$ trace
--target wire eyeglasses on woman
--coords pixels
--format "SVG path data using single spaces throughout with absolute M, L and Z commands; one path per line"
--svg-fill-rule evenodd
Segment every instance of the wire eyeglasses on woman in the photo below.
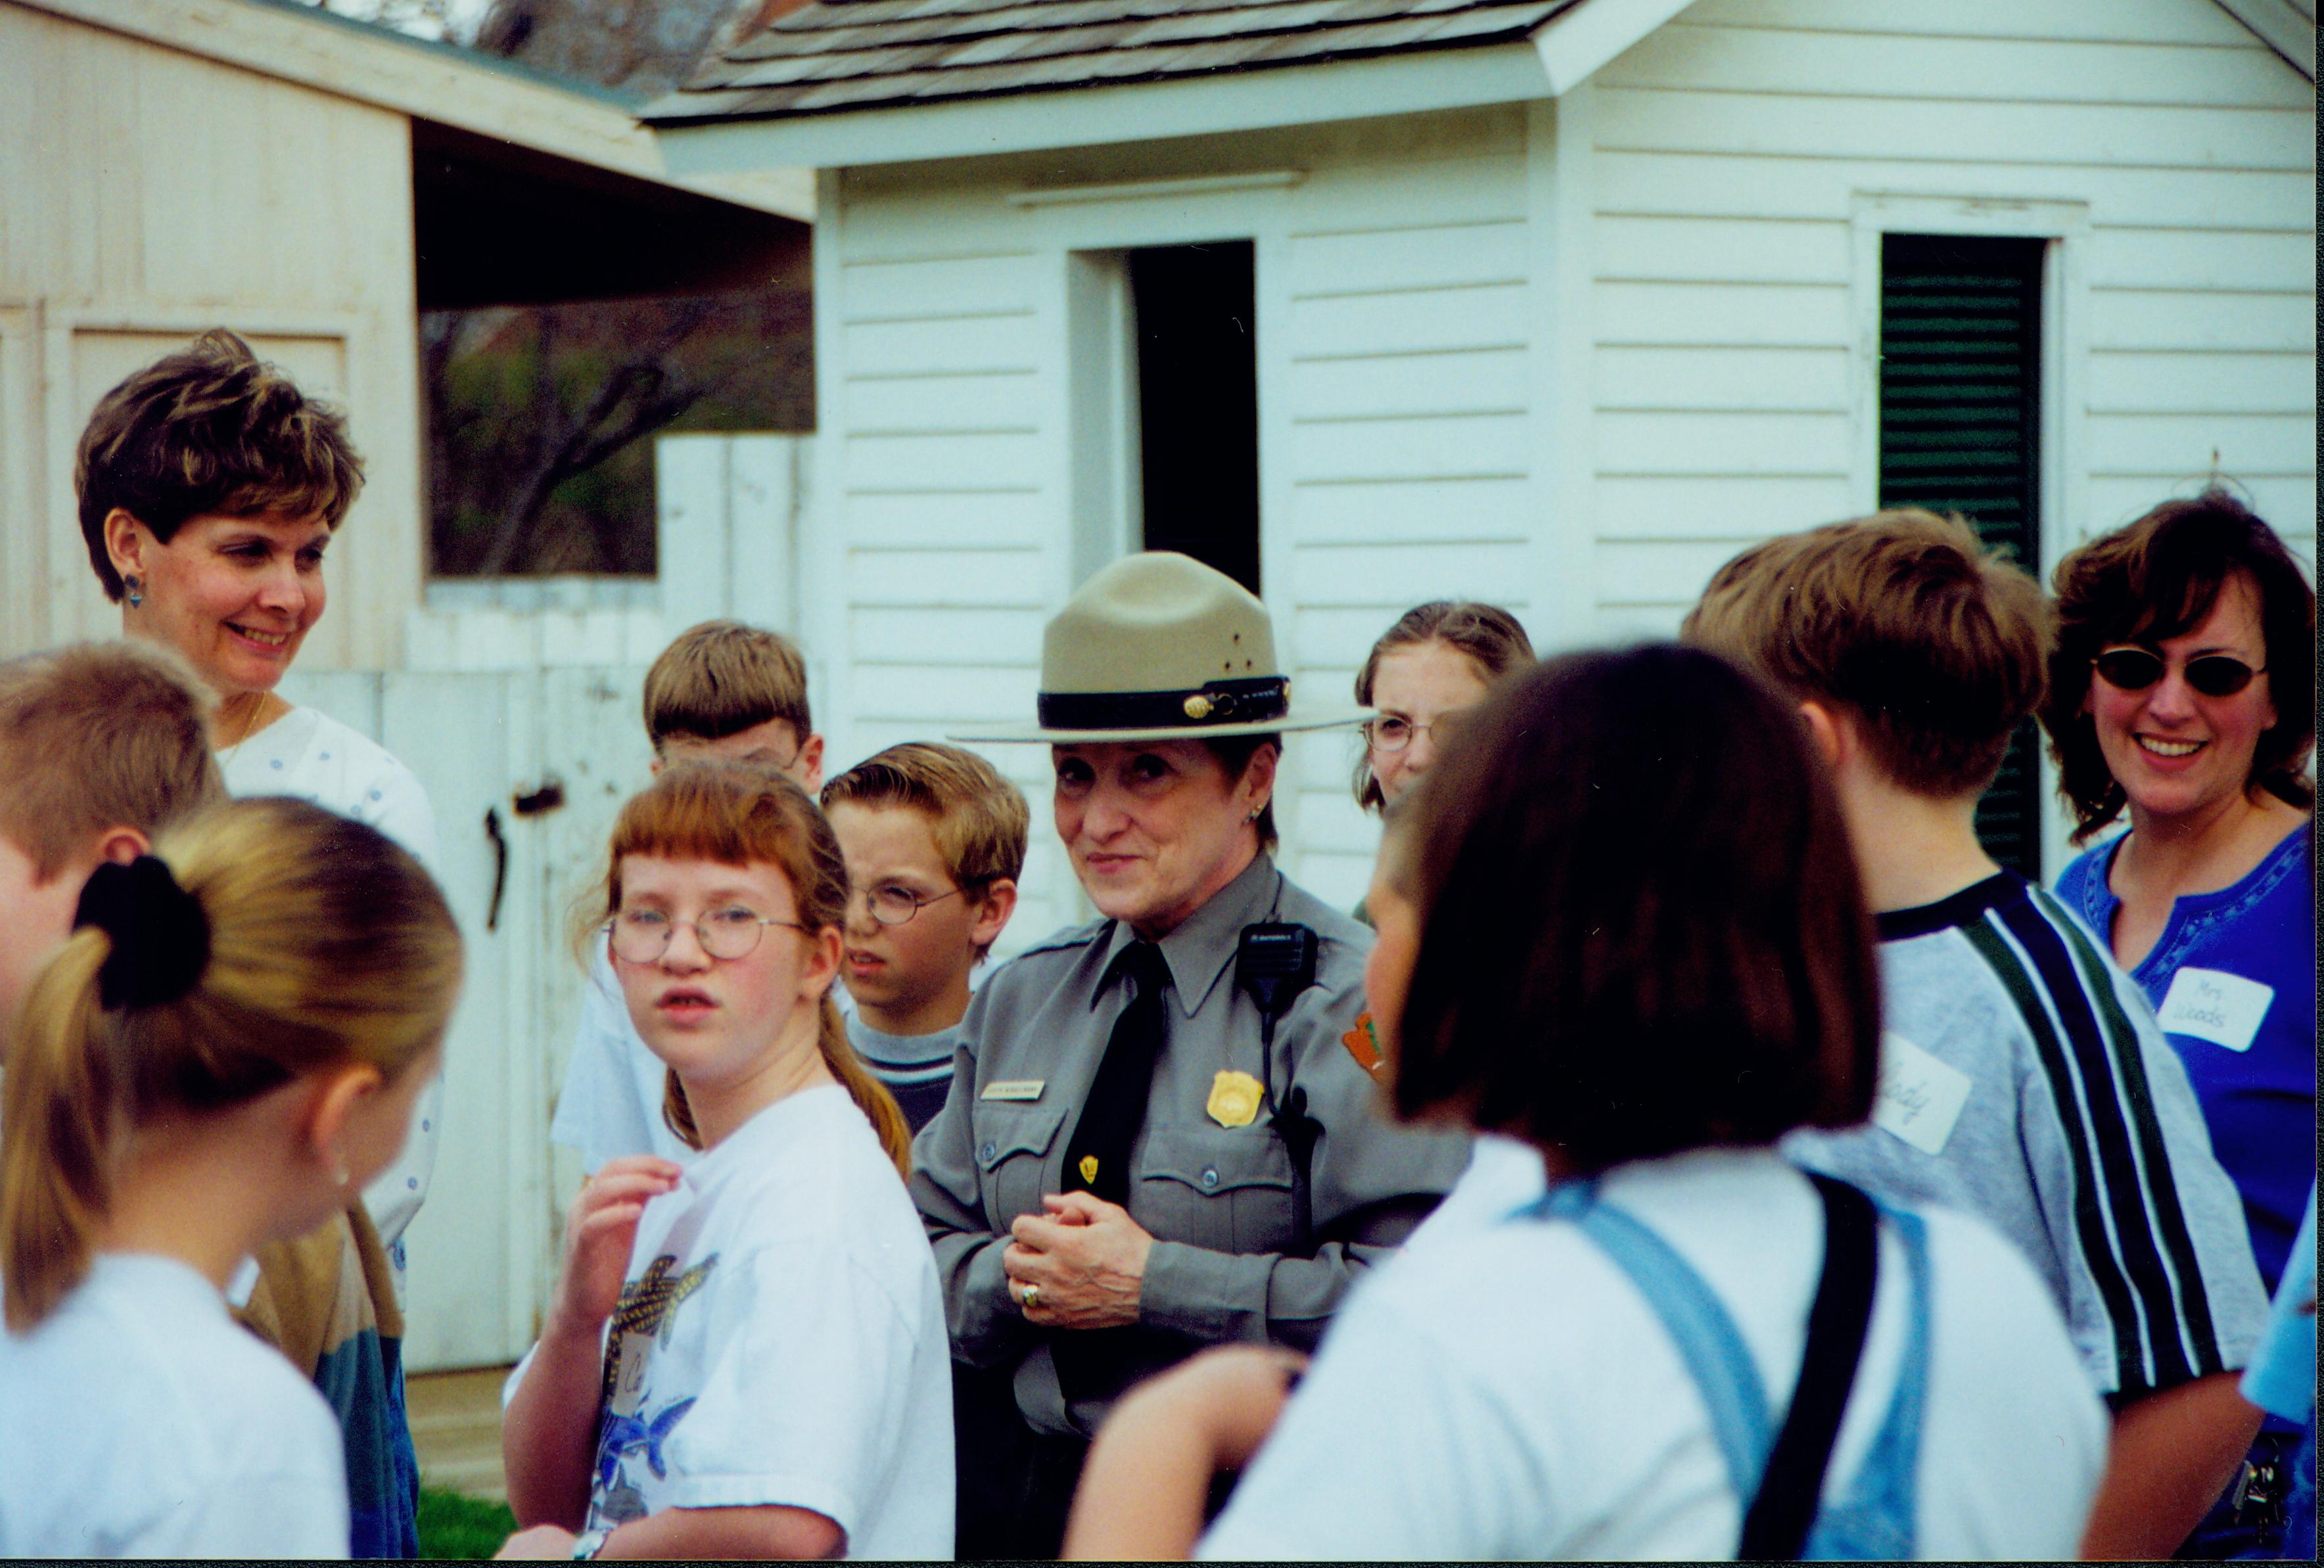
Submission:
M 1439 727 L 1462 716 L 1456 713 L 1448 713 L 1429 723 L 1418 724 L 1398 715 L 1384 715 L 1364 722 L 1360 727 L 1371 749 L 1385 753 L 1399 752 L 1406 749 L 1417 734 L 1424 733 L 1434 733 Z
M 888 884 L 870 890 L 868 900 L 872 918 L 882 926 L 896 927 L 909 923 L 922 908 L 966 892 L 965 888 L 955 888 L 941 894 L 924 899 L 899 885 Z
M 2107 650 L 2091 660 L 2098 674 L 2111 686 L 2122 691 L 2140 691 L 2162 680 L 2169 667 L 2161 656 L 2142 648 L 2126 647 Z M 2222 698 L 2244 691 L 2258 670 L 2230 655 L 2212 654 L 2189 659 L 2182 669 L 2185 680 L 2192 689 L 2205 696 Z
M 807 933 L 810 928 L 799 922 L 762 918 L 745 907 L 733 906 L 710 910 L 690 922 L 702 952 L 714 959 L 733 960 L 747 956 L 759 944 L 765 926 L 780 926 Z M 645 964 L 659 962 L 667 951 L 678 924 L 661 910 L 643 909 L 622 912 L 606 924 L 613 955 L 632 964 Z

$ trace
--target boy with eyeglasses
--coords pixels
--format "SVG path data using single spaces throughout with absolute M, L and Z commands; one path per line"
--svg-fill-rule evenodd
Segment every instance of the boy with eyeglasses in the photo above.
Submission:
M 783 772 L 812 795 L 821 785 L 825 739 L 812 728 L 804 659 L 796 645 L 780 634 L 721 619 L 696 624 L 676 638 L 650 668 L 643 687 L 643 723 L 654 752 L 653 773 L 678 757 L 714 757 L 763 765 Z M 695 1157 L 664 1121 L 665 1067 L 637 1035 L 600 937 L 594 939 L 579 1022 L 549 1130 L 551 1140 L 578 1151 L 588 1173 L 620 1155 L 653 1154 L 683 1164 Z
M 1982 547 L 1964 521 L 1906 509 L 1784 536 L 1746 551 L 1719 570 L 1681 634 L 1754 669 L 1792 696 L 1834 781 L 1879 936 L 1884 1019 L 1881 1084 L 1870 1122 L 1851 1130 L 1793 1134 L 1783 1146 L 1794 1159 L 1890 1199 L 1943 1204 L 1980 1214 L 2014 1240 L 2052 1288 L 2093 1380 L 2115 1414 L 2110 1460 L 2082 1545 L 2089 1558 L 2171 1557 L 2243 1458 L 2259 1416 L 2236 1391 L 2267 1311 L 2236 1191 L 2212 1151 L 2188 1077 L 2143 994 L 2059 901 L 1991 860 L 1977 837 L 1974 814 L 2015 732 L 2043 699 L 2051 616 L 2033 579 Z
M 852 887 L 841 976 L 856 1007 L 848 1029 L 857 1052 L 893 1093 L 916 1134 L 941 1110 L 954 1076 L 954 1040 L 969 1002 L 971 972 L 986 957 L 1014 910 L 1028 835 L 1028 809 L 1021 792 L 982 758 L 954 746 L 909 742 L 886 750 L 835 778 L 822 790 L 822 804 L 843 849 Z

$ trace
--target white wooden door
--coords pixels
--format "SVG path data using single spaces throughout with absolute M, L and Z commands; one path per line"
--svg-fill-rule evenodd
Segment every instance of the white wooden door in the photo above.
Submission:
M 576 900 L 602 874 L 605 838 L 619 804 L 648 778 L 648 753 L 637 715 L 642 670 L 586 667 L 500 673 L 310 673 L 285 681 L 284 692 L 371 734 L 414 770 L 433 804 L 440 844 L 436 871 L 466 939 L 466 980 L 445 1050 L 446 1091 L 429 1199 L 408 1231 L 407 1365 L 415 1371 L 486 1365 L 514 1360 L 536 1336 L 552 1273 L 562 1206 L 579 1172 L 553 1154 L 546 1133 L 576 1015 L 582 973 L 570 939 Z

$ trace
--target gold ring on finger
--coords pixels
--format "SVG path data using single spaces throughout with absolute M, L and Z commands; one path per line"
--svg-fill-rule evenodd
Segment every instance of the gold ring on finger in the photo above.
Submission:
M 1022 1306 L 1025 1311 L 1029 1312 L 1037 1308 L 1038 1304 L 1039 1287 L 1037 1284 L 1029 1284 L 1025 1287 L 1022 1298 Z

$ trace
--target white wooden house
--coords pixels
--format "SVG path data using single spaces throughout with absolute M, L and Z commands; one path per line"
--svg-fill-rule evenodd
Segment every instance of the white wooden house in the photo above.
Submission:
M 1249 269 L 1250 367 L 1213 377 L 1211 392 L 1254 412 L 1256 557 L 1294 678 L 1336 697 L 1372 639 L 1406 605 L 1436 595 L 1477 596 L 1516 608 L 1545 649 L 1670 631 L 1715 566 L 1751 539 L 1858 512 L 1911 488 L 1916 434 L 1933 417 L 1895 368 L 1913 347 L 1945 381 L 1948 321 L 1908 296 L 1913 236 L 1972 236 L 2018 274 L 2013 360 L 2020 543 L 2041 562 L 2218 471 L 2312 555 L 2316 457 L 2314 12 L 2310 0 L 819 0 L 784 14 L 648 110 L 674 167 L 701 175 L 815 165 L 819 494 L 806 530 L 799 592 L 839 758 L 954 723 L 1029 713 L 1041 622 L 1095 565 L 1187 520 L 1143 510 L 1157 486 L 1224 461 L 1222 446 L 1138 392 L 1157 347 L 1141 260 L 1199 244 Z M 1372 835 L 1349 799 L 1347 740 L 1296 741 L 1286 851 L 1295 875 L 1351 902 L 1365 880 Z M 1033 785 L 1045 759 L 996 748 Z

